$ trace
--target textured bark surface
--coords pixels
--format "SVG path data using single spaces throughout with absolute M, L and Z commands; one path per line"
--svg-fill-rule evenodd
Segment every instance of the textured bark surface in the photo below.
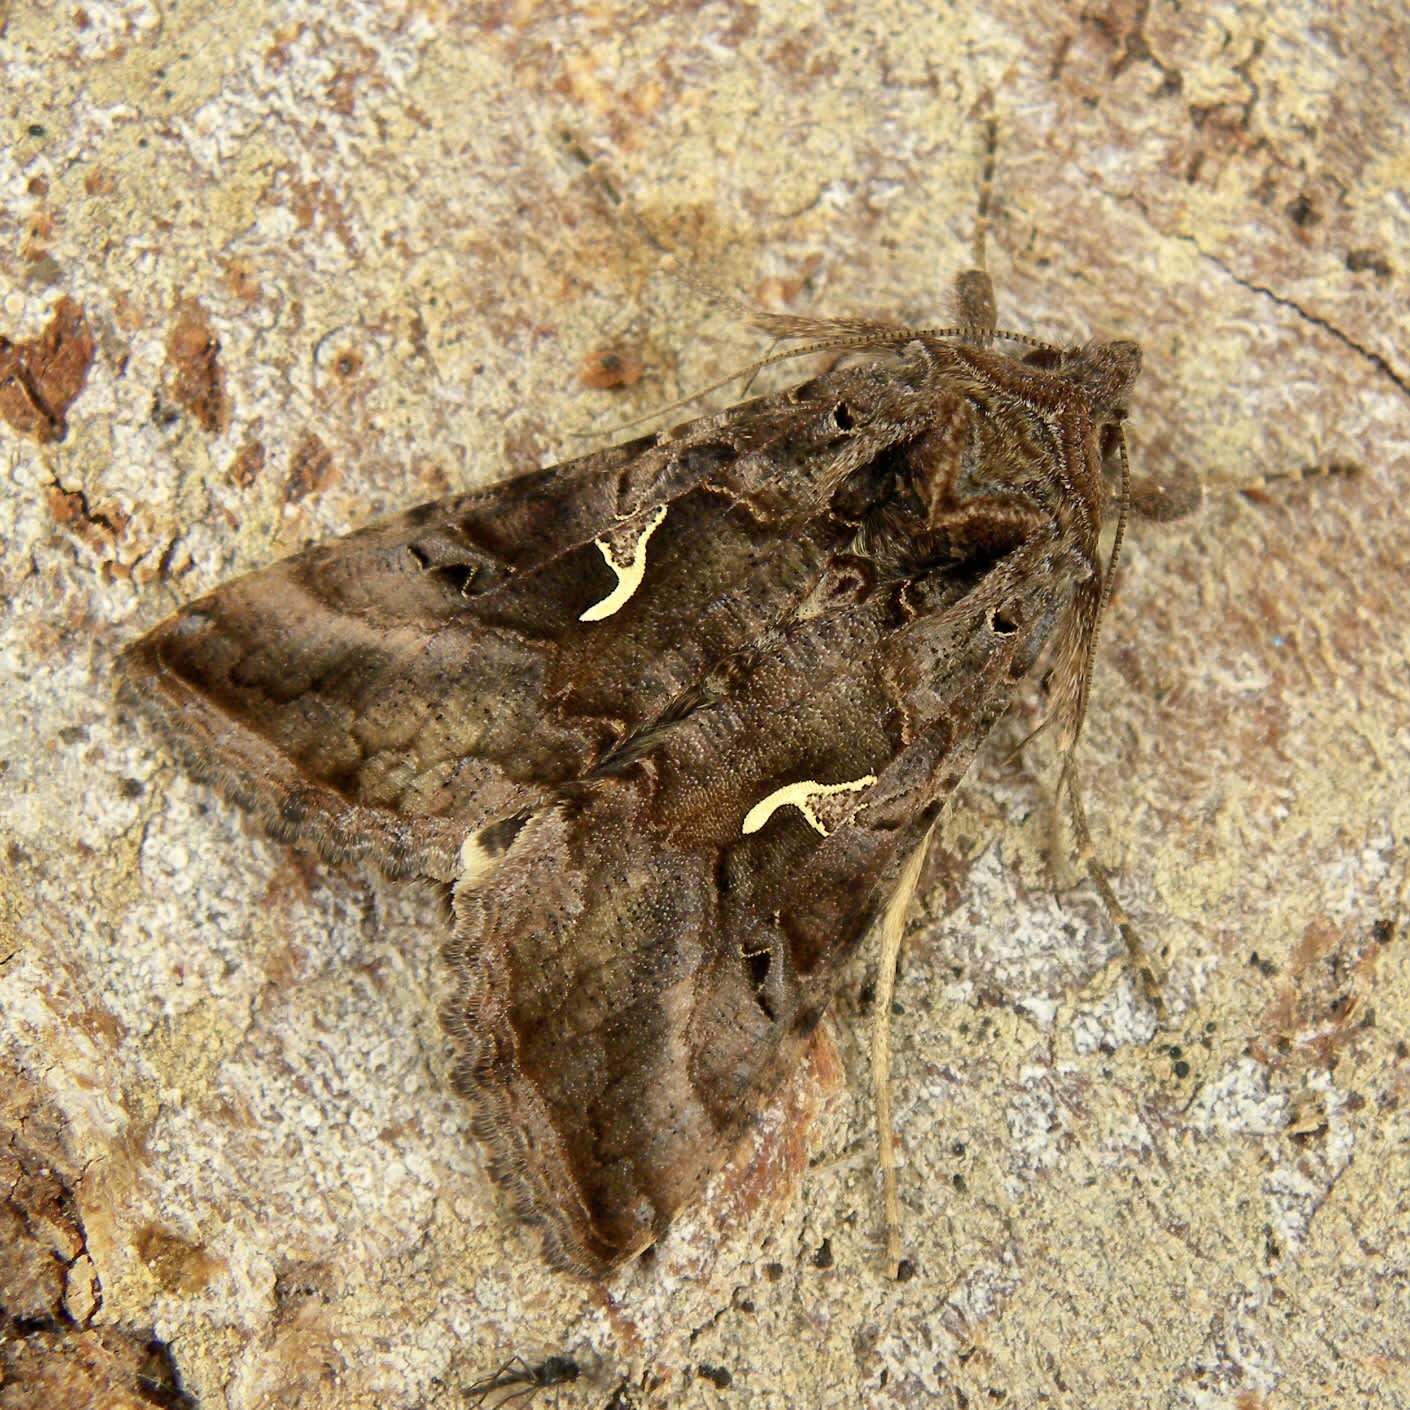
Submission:
M 0 1162 L 6 1194 L 0 1405 L 28 1404 L 39 1378 L 212 1407 L 445 1406 L 511 1356 L 573 1355 L 585 1376 L 543 1397 L 598 1407 L 625 1381 L 634 1405 L 1079 1404 L 1084 1406 L 1392 1403 L 1409 1397 L 1406 1225 L 1410 701 L 1405 504 L 1409 471 L 1410 26 L 1399 3 L 994 6 L 764 7 L 435 7 L 197 4 L 0 5 L 0 336 L 68 370 L 85 362 L 62 329 L 92 331 L 93 363 L 57 422 L 20 386 L 0 427 L 0 686 L 6 864 L 0 880 Z M 898 990 L 896 1084 L 910 1281 L 881 1278 L 862 966 L 813 1058 L 743 1156 L 654 1254 L 602 1288 L 548 1273 L 485 1182 L 435 1019 L 442 921 L 430 899 L 272 844 L 111 707 L 115 651 L 172 607 L 239 571 L 408 503 L 592 448 L 581 433 L 612 428 L 749 360 L 759 344 L 667 271 L 636 217 L 704 280 L 774 308 L 947 323 L 950 276 L 969 260 L 985 93 L 1001 130 L 990 255 L 1003 325 L 1055 339 L 1137 336 L 1146 352 L 1130 423 L 1138 472 L 1238 484 L 1327 460 L 1359 460 L 1360 478 L 1217 497 L 1174 525 L 1135 526 L 1104 634 L 1083 754 L 1095 839 L 1140 927 L 1165 955 L 1172 1024 L 1159 1034 L 1117 959 L 1119 944 L 1053 828 L 1047 741 L 1010 757 L 1037 714 L 1016 713 L 976 768 L 932 866 Z M 576 151 L 599 157 L 626 211 L 583 174 Z

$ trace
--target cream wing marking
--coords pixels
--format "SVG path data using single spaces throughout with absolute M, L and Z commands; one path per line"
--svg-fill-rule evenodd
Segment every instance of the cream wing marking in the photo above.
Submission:
M 459 856 L 460 870 L 456 880 L 457 888 L 472 889 L 478 886 L 501 858 L 488 851 L 479 840 L 479 831 L 469 833 L 462 844 Z
M 650 538 L 666 517 L 669 505 L 662 505 L 640 528 L 635 538 L 629 541 L 625 561 L 619 560 L 617 547 L 608 537 L 599 537 L 595 542 L 607 564 L 617 576 L 617 583 L 608 595 L 585 610 L 578 619 L 583 622 L 596 622 L 614 615 L 637 591 L 645 574 L 647 545 Z
M 796 806 L 809 824 L 824 836 L 829 836 L 830 830 L 819 818 L 812 807 L 815 800 L 843 793 L 861 791 L 877 782 L 875 775 L 866 775 L 854 780 L 836 784 L 824 784 L 807 780 L 785 785 L 771 792 L 752 807 L 743 820 L 742 833 L 748 835 L 761 829 L 777 809 L 786 806 Z

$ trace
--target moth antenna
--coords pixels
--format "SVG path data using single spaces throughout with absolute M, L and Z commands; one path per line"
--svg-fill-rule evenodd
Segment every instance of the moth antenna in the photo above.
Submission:
M 742 377 L 746 379 L 741 394 L 746 396 L 755 376 L 771 363 L 823 351 L 844 351 L 904 342 L 916 338 L 956 338 L 985 345 L 998 336 L 1053 355 L 1061 350 L 1029 335 L 995 328 L 991 287 L 986 307 L 963 307 L 964 322 L 960 326 L 938 329 L 907 329 L 869 319 L 826 319 L 762 310 L 704 280 L 661 240 L 599 168 L 599 164 L 568 127 L 559 129 L 560 142 L 598 188 L 602 200 L 627 219 L 642 240 L 661 255 L 664 268 L 708 302 L 730 310 L 778 340 L 810 339 L 809 345 L 766 355 L 712 384 L 627 421 L 618 423 L 611 432 L 584 433 L 594 437 L 626 430 L 686 406 Z M 997 148 L 997 122 L 991 113 L 985 120 L 986 146 L 980 186 L 975 242 L 976 267 L 982 272 Z
M 772 353 L 734 370 L 712 383 L 636 417 L 618 423 L 608 432 L 597 431 L 580 433 L 587 437 L 598 437 L 628 429 L 685 407 L 743 377 L 751 377 L 763 368 L 781 362 L 825 352 L 862 350 L 908 342 L 917 339 L 937 339 L 964 336 L 976 332 L 971 328 L 910 329 L 875 325 L 860 325 L 875 330 L 856 337 L 825 339 L 794 348 Z M 1057 351 L 1048 345 L 1020 334 L 1004 332 L 998 335 L 1049 351 Z
M 661 256 L 661 267 L 712 305 L 732 311 L 744 321 L 772 333 L 779 339 L 799 338 L 820 339 L 842 335 L 849 337 L 895 331 L 893 327 L 875 320 L 853 319 L 822 319 L 761 309 L 705 280 L 656 234 L 637 211 L 620 194 L 605 175 L 598 170 L 599 164 L 566 128 L 561 135 L 571 155 L 580 163 L 597 186 L 601 197 L 629 222 L 641 240 Z
M 737 296 L 720 289 L 702 278 L 683 263 L 676 254 L 654 239 L 638 216 L 635 221 L 644 233 L 644 237 L 663 253 L 662 267 L 709 303 L 734 312 L 749 321 L 757 321 L 770 316 L 766 311 L 760 310 Z
M 673 275 L 712 304 L 737 312 L 742 318 L 781 339 L 802 338 L 824 341 L 837 336 L 871 338 L 884 342 L 903 341 L 916 337 L 1005 338 L 1047 353 L 1059 353 L 1057 346 L 1031 336 L 992 327 L 992 320 L 967 321 L 960 326 L 941 329 L 904 329 L 869 319 L 821 319 L 760 309 L 702 279 L 654 232 L 599 169 L 600 164 L 565 127 L 558 134 L 568 152 L 596 185 L 604 201 L 629 221 L 642 240 L 661 255 L 665 266 Z M 985 269 L 984 249 L 989 224 L 997 148 L 997 119 L 991 114 L 984 119 L 985 149 L 980 185 L 974 247 L 976 269 Z M 672 405 L 681 406 L 733 380 L 732 376 Z M 767 364 L 764 359 L 734 375 L 747 375 Z M 810 348 L 794 350 L 788 357 L 818 350 Z M 829 345 L 843 348 L 842 341 Z
M 890 1096 L 890 1022 L 897 964 L 906 921 L 934 829 L 934 823 L 906 862 L 880 924 L 880 946 L 874 1005 L 871 1048 L 871 1071 L 878 1140 L 878 1156 L 882 1178 L 887 1271 L 892 1280 L 898 1280 L 901 1260 L 900 1218 L 895 1145 Z
M 755 381 L 756 373 L 751 373 L 741 385 L 740 391 L 741 397 L 747 397 Z M 771 355 L 777 346 L 779 339 L 776 337 L 771 344 L 769 351 L 766 355 Z
M 616 423 L 610 430 L 578 433 L 584 438 L 599 438 L 632 428 L 687 406 L 743 377 L 751 377 L 768 365 L 825 352 L 862 350 L 926 339 L 960 338 L 974 341 L 996 337 L 1014 341 L 1041 351 L 1056 354 L 1060 349 L 1039 339 L 1013 331 L 981 328 L 972 325 L 915 329 L 857 322 L 854 326 L 840 320 L 835 323 L 816 320 L 821 327 L 857 327 L 872 330 L 856 337 L 824 339 L 795 348 L 775 352 L 736 369 L 712 383 L 636 417 Z M 773 326 L 774 319 L 790 320 L 790 315 L 765 315 L 765 327 Z M 785 332 L 784 337 L 802 335 Z
M 881 340 L 875 337 L 844 342 L 821 342 L 770 354 L 734 370 L 712 383 L 630 419 L 616 423 L 608 432 L 598 431 L 581 433 L 586 437 L 596 438 L 632 428 L 687 406 L 741 378 L 752 377 L 765 367 L 778 362 L 826 351 L 874 346 Z
M 874 320 L 852 319 L 822 319 L 761 309 L 705 280 L 653 231 L 643 218 L 617 191 L 607 178 L 597 170 L 598 164 L 569 133 L 564 133 L 565 141 L 571 153 L 597 185 L 604 200 L 629 222 L 641 240 L 660 255 L 662 268 L 710 304 L 733 312 L 743 320 L 773 334 L 779 339 L 798 338 L 822 339 L 827 337 L 868 335 L 895 331 L 892 326 Z

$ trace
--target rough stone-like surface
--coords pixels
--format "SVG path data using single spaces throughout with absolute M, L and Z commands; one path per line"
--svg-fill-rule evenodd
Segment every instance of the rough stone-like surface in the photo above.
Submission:
M 5 858 L 0 877 L 0 1228 L 0 1407 L 62 1404 L 70 1386 L 108 1385 L 113 1406 L 444 1408 L 511 1356 L 573 1355 L 585 1373 L 549 1404 L 657 1406 L 1337 1406 L 1410 1402 L 1407 890 L 1410 886 L 1410 533 L 1410 26 L 1401 0 L 945 5 L 482 5 L 0 2 L 0 334 L 57 389 L 49 413 L 15 383 L 0 418 L 0 770 Z M 602 1288 L 547 1273 L 486 1185 L 434 1017 L 440 923 L 432 900 L 272 845 L 111 706 L 114 652 L 173 606 L 234 573 L 412 501 L 591 448 L 587 440 L 747 362 L 760 343 L 667 270 L 637 220 L 706 282 L 775 308 L 946 323 L 949 279 L 969 258 L 985 93 L 1002 126 L 990 255 L 1006 325 L 1056 339 L 1135 335 L 1147 350 L 1131 428 L 1140 473 L 1241 485 L 1326 460 L 1359 460 L 1360 478 L 1212 497 L 1195 517 L 1133 528 L 1103 641 L 1083 756 L 1093 828 L 1121 895 L 1169 968 L 1170 1029 L 1156 1035 L 1052 812 L 1048 741 L 1012 757 L 1038 706 L 1009 722 L 973 776 L 934 859 L 898 990 L 896 1070 L 910 1281 L 882 1279 L 861 966 L 825 1041 L 740 1162 L 652 1256 Z M 626 202 L 614 208 L 576 155 L 590 154 Z

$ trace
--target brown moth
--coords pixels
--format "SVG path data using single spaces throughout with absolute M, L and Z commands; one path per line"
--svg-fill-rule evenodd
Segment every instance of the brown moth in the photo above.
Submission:
M 914 873 L 919 847 L 1019 683 L 1042 662 L 1066 754 L 1080 731 L 1106 575 L 1097 550 L 1110 473 L 1125 473 L 1122 423 L 1140 354 L 1130 341 L 998 351 L 990 279 L 977 269 L 959 279 L 960 328 L 930 332 L 867 323 L 779 320 L 779 330 L 846 351 L 841 365 L 794 387 L 620 446 L 422 506 L 234 581 L 180 610 L 125 652 L 125 680 L 194 766 L 282 837 L 444 887 L 454 924 L 445 950 L 456 988 L 443 1016 L 491 1170 L 558 1266 L 601 1277 L 644 1250 L 699 1193 L 801 1058 L 857 947 Z

